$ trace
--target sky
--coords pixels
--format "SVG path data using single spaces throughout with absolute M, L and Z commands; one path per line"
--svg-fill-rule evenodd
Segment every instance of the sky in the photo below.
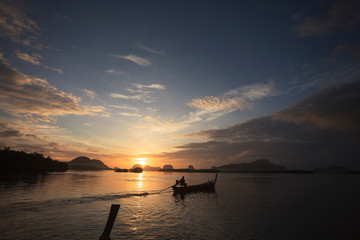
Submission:
M 176 168 L 184 168 L 191 164 L 198 169 L 265 158 L 275 164 L 281 164 L 291 169 L 324 167 L 335 164 L 360 169 L 360 34 L 360 2 L 351 0 L 319 1 L 83 1 L 2 1 L 0 3 L 0 146 L 28 152 L 39 152 L 60 161 L 69 161 L 81 155 L 101 160 L 110 167 L 128 168 L 137 163 L 154 166 L 172 165 Z

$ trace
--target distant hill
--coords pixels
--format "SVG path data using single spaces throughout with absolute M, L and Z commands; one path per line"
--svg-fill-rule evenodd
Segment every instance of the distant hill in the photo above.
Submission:
M 158 171 L 162 169 L 159 167 L 145 166 L 144 169 L 144 171 Z
M 252 162 L 236 164 L 230 164 L 222 166 L 217 168 L 219 171 L 274 171 L 272 170 L 280 171 L 278 170 L 283 171 L 287 170 L 285 166 L 275 165 L 269 162 L 269 160 L 265 159 L 260 159 Z
M 316 173 L 352 173 L 356 172 L 352 169 L 347 167 L 335 165 L 330 166 L 325 168 L 319 168 L 312 170 Z
M 111 169 L 102 162 L 102 161 L 94 159 L 91 159 L 85 156 L 81 156 L 74 159 L 69 162 L 68 163 L 70 170 L 107 170 Z
M 163 170 L 170 170 L 174 169 L 172 165 L 164 165 L 162 169 Z
M 53 160 L 49 157 L 45 158 L 42 154 L 34 152 L 35 153 L 28 153 L 21 151 L 10 150 L 10 148 L 5 148 L 4 150 L 0 150 L 0 172 L 5 173 L 33 173 L 56 172 L 62 172 L 68 170 L 68 164 L 64 162 L 60 162 L 55 160 Z

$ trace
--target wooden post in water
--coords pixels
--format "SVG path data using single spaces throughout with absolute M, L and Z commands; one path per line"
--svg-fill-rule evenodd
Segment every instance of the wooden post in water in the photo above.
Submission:
M 119 204 L 112 204 L 111 207 L 107 222 L 104 230 L 102 234 L 99 239 L 100 240 L 111 240 L 110 238 L 110 234 L 114 223 L 120 206 Z

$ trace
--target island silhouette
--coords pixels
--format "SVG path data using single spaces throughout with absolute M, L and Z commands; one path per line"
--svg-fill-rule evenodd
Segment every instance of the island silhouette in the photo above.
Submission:
M 69 170 L 113 170 L 100 160 L 94 159 L 84 156 L 80 156 L 68 162 L 63 162 L 54 160 L 50 157 L 44 157 L 43 154 L 34 152 L 32 153 L 28 153 L 21 151 L 11 150 L 10 147 L 6 147 L 2 150 L 0 150 L 0 172 L 5 173 L 33 173 L 56 172 L 63 172 Z M 209 169 L 197 169 L 192 165 L 190 165 L 186 168 L 175 169 L 171 164 L 165 164 L 162 168 L 158 167 L 146 166 L 140 170 L 149 171 L 178 172 L 221 173 L 277 173 L 300 174 L 360 174 L 360 170 L 354 170 L 345 166 L 332 165 L 324 168 L 318 168 L 311 170 L 289 170 L 284 166 L 273 164 L 267 159 L 259 159 L 251 162 L 235 163 L 219 166 L 220 167 L 213 166 Z M 114 168 L 115 172 L 131 172 L 131 170 Z M 132 169 L 136 166 L 135 164 Z
M 91 159 L 85 156 L 80 156 L 68 162 L 69 168 L 71 170 L 112 170 L 100 160 L 95 159 Z
M 6 147 L 2 150 L 0 150 L 0 172 L 7 173 L 33 173 L 56 172 L 60 172 L 67 171 L 69 168 L 67 163 L 54 160 L 49 157 L 44 157 L 43 154 L 38 153 L 34 152 L 32 153 L 28 153 L 21 151 L 10 150 L 10 147 Z

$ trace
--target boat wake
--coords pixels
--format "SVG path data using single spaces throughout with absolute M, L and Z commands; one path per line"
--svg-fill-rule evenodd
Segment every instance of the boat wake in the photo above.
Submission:
M 18 202 L 10 204 L 10 207 L 14 207 L 24 209 L 22 210 L 34 211 L 38 212 L 39 211 L 45 210 L 48 208 L 56 207 L 60 206 L 64 207 L 68 205 L 80 204 L 84 204 L 99 201 L 105 201 L 121 199 L 125 198 L 138 197 L 144 197 L 150 195 L 154 195 L 159 194 L 163 192 L 168 189 L 149 191 L 151 192 L 134 192 L 130 193 L 112 194 L 101 195 L 91 196 L 76 197 L 72 198 L 66 198 L 52 199 L 41 201 L 34 201 Z

